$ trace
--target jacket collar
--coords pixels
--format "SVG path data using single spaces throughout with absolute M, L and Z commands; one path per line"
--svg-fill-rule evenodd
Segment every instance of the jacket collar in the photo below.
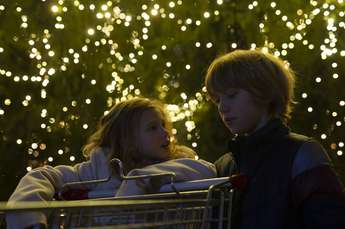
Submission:
M 263 149 L 267 148 L 279 139 L 289 134 L 290 130 L 280 119 L 275 118 L 267 122 L 268 123 L 250 135 L 244 136 L 237 136 L 230 140 L 228 146 L 229 150 L 232 154 L 235 160 L 236 164 L 240 167 L 241 163 L 243 165 L 248 164 L 249 167 L 252 161 L 255 165 L 259 159 L 260 161 L 265 151 Z

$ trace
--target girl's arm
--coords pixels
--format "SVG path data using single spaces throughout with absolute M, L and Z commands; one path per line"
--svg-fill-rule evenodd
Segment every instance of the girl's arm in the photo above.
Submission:
M 140 169 L 135 169 L 129 172 L 127 176 L 143 175 L 156 174 L 174 172 L 176 176 L 175 177 L 175 182 L 179 182 L 193 180 L 212 178 L 216 177 L 216 172 L 215 168 L 213 164 L 203 160 L 196 160 L 188 158 L 180 158 L 182 159 L 171 160 L 161 163 L 154 164 Z M 170 183 L 170 177 L 163 177 L 161 178 L 155 178 L 139 180 L 135 180 L 123 181 L 116 195 L 116 196 L 120 196 L 137 195 L 151 193 L 159 190 L 160 186 L 166 184 Z
M 7 204 L 9 207 L 14 206 L 20 201 L 48 201 L 53 200 L 54 194 L 66 183 L 78 181 L 82 181 L 106 178 L 110 174 L 106 157 L 103 152 L 99 150 L 99 151 L 93 153 L 89 161 L 77 164 L 74 167 L 62 165 L 56 167 L 46 166 L 35 169 L 27 173 L 20 181 L 14 192 L 9 199 Z M 8 228 L 23 228 L 26 226 L 38 223 L 46 224 L 46 218 L 43 213 L 36 212 L 32 213 L 8 214 L 6 217 Z M 90 186 L 86 188 L 94 188 Z

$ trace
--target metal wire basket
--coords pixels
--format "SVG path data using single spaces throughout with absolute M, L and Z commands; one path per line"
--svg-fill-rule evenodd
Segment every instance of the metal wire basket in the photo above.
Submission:
M 171 183 L 160 188 L 162 193 L 141 195 L 124 197 L 112 197 L 73 201 L 26 202 L 21 202 L 11 207 L 6 206 L 6 202 L 0 205 L 0 228 L 5 228 L 4 218 L 5 214 L 12 213 L 18 214 L 32 212 L 40 212 L 46 214 L 48 221 L 48 228 L 56 229 L 71 228 L 141 228 L 230 228 L 231 203 L 232 195 L 232 186 L 229 177 L 209 179 L 197 181 L 193 181 L 178 183 L 174 183 L 174 173 L 159 174 L 130 177 L 126 177 L 120 172 L 122 179 L 138 179 L 162 176 L 171 176 Z M 83 182 L 77 182 L 68 184 L 64 187 L 80 186 Z M 87 184 L 101 182 L 105 182 L 107 179 L 95 181 L 88 181 Z
M 53 201 L 46 203 L 20 203 L 16 207 L 8 208 L 2 206 L 0 210 L 0 216 L 3 220 L 5 213 L 42 212 L 48 217 L 48 228 L 60 229 L 65 228 L 169 228 L 230 228 L 230 204 L 232 192 L 227 189 L 214 188 L 214 190 L 205 190 L 181 192 L 177 195 L 176 193 L 168 193 L 127 197 L 123 198 L 107 198 L 91 200 L 73 201 Z

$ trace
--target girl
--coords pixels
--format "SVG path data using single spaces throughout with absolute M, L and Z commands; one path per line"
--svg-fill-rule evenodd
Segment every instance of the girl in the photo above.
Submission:
M 213 165 L 203 160 L 194 160 L 195 152 L 186 146 L 178 146 L 172 139 L 172 125 L 161 103 L 157 101 L 144 98 L 135 98 L 115 104 L 109 112 L 100 119 L 97 129 L 83 148 L 83 153 L 88 160 L 72 167 L 63 165 L 54 167 L 48 166 L 32 170 L 23 177 L 8 202 L 8 206 L 12 206 L 19 201 L 48 201 L 53 199 L 55 193 L 62 188 L 64 184 L 72 182 L 97 180 L 111 177 L 110 181 L 97 184 L 90 184 L 83 188 L 90 192 L 104 191 L 111 192 L 115 195 L 121 184 L 118 173 L 110 165 L 110 159 L 115 158 L 122 160 L 125 173 L 134 174 L 144 174 L 146 165 L 151 171 L 154 166 L 161 172 L 175 172 L 177 181 L 208 178 L 215 177 L 215 169 Z M 47 219 L 43 213 L 33 212 L 35 213 L 11 214 L 6 215 L 9 228 L 23 228 L 30 225 L 47 225 Z M 120 191 L 122 196 L 128 194 L 140 194 L 145 193 L 145 188 L 129 193 L 126 184 Z
M 286 124 L 290 117 L 293 101 L 294 75 L 290 68 L 280 59 L 270 54 L 255 50 L 238 50 L 219 57 L 214 60 L 208 70 L 205 81 L 207 91 L 213 102 L 217 105 L 220 116 L 226 126 L 235 137 L 229 143 L 229 153 L 222 156 L 215 164 L 219 176 L 227 176 L 237 173 L 245 174 L 248 179 L 247 188 L 242 191 L 235 191 L 233 204 L 232 219 L 232 228 L 237 229 L 249 228 L 253 229 L 314 228 L 345 228 L 344 217 L 345 202 L 341 184 L 323 147 L 316 141 L 305 136 L 292 133 Z

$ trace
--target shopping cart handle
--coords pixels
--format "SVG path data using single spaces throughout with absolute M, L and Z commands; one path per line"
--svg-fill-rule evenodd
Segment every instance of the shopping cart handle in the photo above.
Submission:
M 87 185 L 91 185 L 103 183 L 107 182 L 111 180 L 111 176 L 110 174 L 107 178 L 94 180 L 84 181 L 71 182 L 64 184 L 61 188 L 56 194 L 56 199 L 61 200 L 66 200 L 66 195 L 68 200 L 70 196 L 74 200 L 76 196 L 80 196 L 76 199 L 86 199 L 84 191 L 88 192 L 86 191 L 89 189 L 84 187 Z M 170 184 L 169 184 L 172 190 L 178 194 L 180 194 L 179 193 L 175 186 L 175 180 L 176 174 L 173 172 L 162 173 L 156 174 L 141 175 L 131 176 L 125 176 L 124 173 L 123 165 L 122 161 L 116 158 L 112 158 L 114 159 L 110 160 L 110 165 L 117 165 L 118 167 L 118 172 L 121 181 L 124 180 L 129 180 L 144 179 L 158 177 L 170 177 Z M 68 193 L 70 189 L 73 192 Z M 73 193 L 75 192 L 72 190 L 76 190 L 77 193 Z M 82 191 L 83 195 L 79 195 Z
M 129 180 L 142 179 L 156 177 L 161 177 L 166 176 L 171 177 L 172 181 L 173 184 L 174 180 L 175 176 L 176 178 L 176 174 L 173 172 L 162 173 L 152 174 L 138 175 L 130 176 L 126 176 L 124 175 L 124 171 L 122 161 L 116 158 L 114 158 L 110 161 L 111 165 L 112 163 L 116 163 L 118 165 L 119 169 L 118 168 L 119 175 L 121 180 Z
M 212 187 L 216 188 L 217 187 L 225 187 L 232 188 L 236 190 L 244 190 L 248 184 L 248 180 L 247 176 L 240 174 L 236 174 L 229 177 L 222 177 L 206 179 L 188 181 L 175 183 L 175 188 L 180 191 L 202 190 L 206 190 Z M 160 188 L 159 192 L 169 192 L 173 191 L 169 185 L 164 185 Z
M 178 195 L 179 195 L 179 191 L 178 190 L 175 186 L 175 179 L 176 175 L 174 172 L 170 172 L 153 174 L 140 175 L 130 176 L 126 176 L 124 175 L 124 171 L 122 161 L 116 158 L 111 159 L 111 163 L 115 163 L 117 164 L 119 168 L 118 170 L 121 180 L 129 180 L 144 179 L 158 177 L 170 177 L 170 183 L 169 185 L 174 192 Z
M 201 190 L 205 190 L 209 189 L 209 187 L 213 185 L 223 184 L 227 183 L 225 184 L 230 187 L 231 185 L 231 183 L 229 181 L 229 177 L 222 177 L 218 178 L 211 178 L 207 179 L 195 180 L 181 182 L 175 183 L 175 187 L 180 191 L 184 191 Z M 164 185 L 160 188 L 159 192 L 166 193 L 164 192 L 169 192 L 173 191 L 170 186 L 171 185 Z
M 31 225 L 27 227 L 24 228 L 26 229 L 45 229 L 48 227 L 44 224 L 40 223 L 32 225 Z
M 243 191 L 244 190 L 245 190 L 247 186 L 249 181 L 248 176 L 247 176 L 243 174 L 235 174 L 229 177 L 230 182 L 232 185 L 234 189 Z

